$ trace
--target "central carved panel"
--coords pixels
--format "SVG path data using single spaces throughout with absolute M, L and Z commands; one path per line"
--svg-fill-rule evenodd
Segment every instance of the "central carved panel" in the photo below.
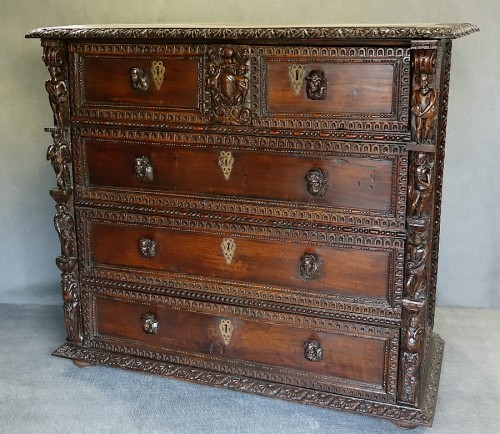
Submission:
M 227 46 L 216 46 L 209 48 L 207 55 L 205 85 L 210 97 L 211 106 L 209 111 L 211 122 L 216 123 L 230 125 L 246 125 L 251 123 L 251 113 L 249 109 L 246 105 L 249 88 L 249 80 L 247 76 L 249 69 L 250 50 L 245 47 L 238 48 Z

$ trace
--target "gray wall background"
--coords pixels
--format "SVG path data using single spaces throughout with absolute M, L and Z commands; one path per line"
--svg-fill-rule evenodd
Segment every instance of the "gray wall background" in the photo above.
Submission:
M 207 1 L 185 0 L 112 1 L 88 0 L 81 2 L 62 0 L 0 0 L 0 102 L 0 179 L 0 303 L 60 303 L 59 272 L 53 260 L 59 253 L 59 242 L 53 226 L 54 203 L 47 191 L 55 185 L 54 173 L 44 156 L 51 137 L 42 130 L 51 124 L 52 117 L 44 87 L 48 74 L 42 61 L 39 40 L 24 40 L 25 31 L 38 27 L 77 24 L 142 23 L 209 23 L 247 25 L 286 24 L 311 25 L 353 23 L 408 23 L 471 22 L 481 27 L 481 32 L 454 42 L 442 222 L 438 290 L 438 305 L 489 307 L 500 306 L 500 252 L 499 243 L 500 205 L 500 171 L 497 166 L 500 159 L 500 33 L 498 26 L 500 7 L 498 0 L 479 0 L 475 2 L 440 0 L 403 1 L 399 0 L 307 0 L 217 0 Z

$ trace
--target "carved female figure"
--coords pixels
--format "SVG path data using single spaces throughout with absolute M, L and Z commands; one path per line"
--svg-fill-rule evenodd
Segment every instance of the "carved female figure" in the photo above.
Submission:
M 408 214 L 411 218 L 421 218 L 424 210 L 431 197 L 432 191 L 432 165 L 428 162 L 426 153 L 422 152 L 417 152 L 415 157 L 409 168 L 409 178 L 408 191 L 410 203 L 409 206 L 410 208 Z
M 71 153 L 69 145 L 64 138 L 60 128 L 56 128 L 52 133 L 53 140 L 53 144 L 50 145 L 47 150 L 47 160 L 50 160 L 52 166 L 55 172 L 56 176 L 57 187 L 61 190 L 68 190 L 71 186 L 70 166 L 71 162 Z
M 74 236 L 74 221 L 72 216 L 67 210 L 66 206 L 62 204 L 57 204 L 56 207 L 57 213 L 54 218 L 54 225 L 57 232 L 59 236 L 61 245 L 61 255 L 67 258 L 76 256 L 76 252 Z

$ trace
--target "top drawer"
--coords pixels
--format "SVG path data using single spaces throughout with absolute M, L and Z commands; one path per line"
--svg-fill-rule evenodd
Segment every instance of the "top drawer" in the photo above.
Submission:
M 74 86 L 71 101 L 72 117 L 81 118 L 100 118 L 124 123 L 137 121 L 203 123 L 201 96 L 201 75 L 204 49 L 200 46 L 181 45 L 175 46 L 156 45 L 92 44 L 71 44 L 71 56 Z
M 263 80 L 256 108 L 259 112 L 260 124 L 264 126 L 287 128 L 328 130 L 333 129 L 393 131 L 404 131 L 408 129 L 410 78 L 410 52 L 409 48 L 381 47 L 258 47 L 256 51 L 260 64 L 259 75 Z
M 149 44 L 139 45 L 117 44 L 76 43 L 70 44 L 73 88 L 71 102 L 73 120 L 91 120 L 137 125 L 154 125 L 185 129 L 187 125 L 211 125 L 214 130 L 250 130 L 289 134 L 291 129 L 296 132 L 339 130 L 388 131 L 404 134 L 408 131 L 410 81 L 410 50 L 406 47 L 309 47 L 218 45 L 161 45 Z

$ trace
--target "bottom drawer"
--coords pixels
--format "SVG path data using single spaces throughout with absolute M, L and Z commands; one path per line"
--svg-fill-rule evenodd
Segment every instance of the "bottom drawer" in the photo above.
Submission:
M 92 321 L 92 345 L 103 348 L 113 342 L 113 351 L 119 348 L 130 353 L 130 348 L 152 348 L 166 360 L 205 368 L 210 361 L 210 369 L 279 382 L 346 394 L 394 401 L 398 346 L 398 331 L 394 329 L 282 314 L 215 304 L 157 296 L 153 302 L 147 303 L 116 298 L 117 290 L 113 290 L 114 297 L 107 296 L 103 290 L 99 296 L 91 291 Z M 153 297 L 146 294 L 138 294 L 138 298 Z

